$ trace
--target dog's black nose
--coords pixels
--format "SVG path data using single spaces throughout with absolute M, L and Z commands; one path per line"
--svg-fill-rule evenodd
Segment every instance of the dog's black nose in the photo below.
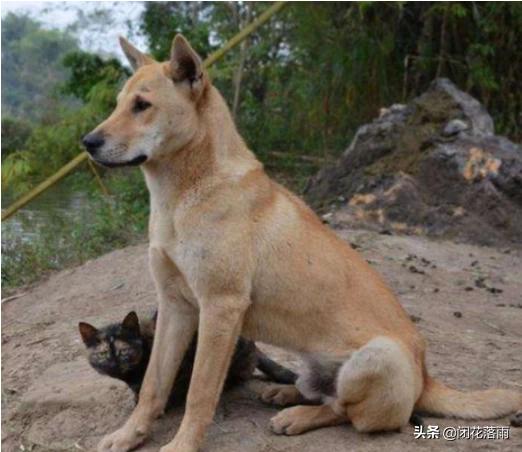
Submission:
M 94 154 L 98 148 L 99 149 L 106 141 L 101 133 L 89 133 L 83 137 L 82 142 L 83 145 L 90 154 Z

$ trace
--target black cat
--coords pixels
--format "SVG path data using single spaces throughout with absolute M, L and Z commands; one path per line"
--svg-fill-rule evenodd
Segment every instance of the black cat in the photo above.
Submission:
M 155 328 L 157 313 L 150 319 L 140 324 L 137 314 L 133 311 L 125 316 L 123 322 L 111 324 L 99 329 L 87 323 L 79 322 L 79 329 L 82 339 L 87 348 L 89 362 L 94 369 L 101 374 L 122 380 L 129 386 L 134 393 L 136 403 L 150 356 Z M 253 341 L 240 338 L 236 346 L 225 384 L 225 388 L 238 384 L 249 379 L 257 368 L 273 381 L 286 384 L 294 384 L 297 378 L 296 374 L 280 365 L 269 358 L 258 349 Z M 184 400 L 188 391 L 196 350 L 196 338 L 195 336 L 181 364 L 169 398 L 168 406 Z

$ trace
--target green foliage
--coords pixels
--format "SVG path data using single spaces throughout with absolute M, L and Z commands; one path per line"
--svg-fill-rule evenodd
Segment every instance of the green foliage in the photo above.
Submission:
M 468 3 L 458 2 L 314 2 L 290 5 L 248 39 L 240 93 L 237 122 L 248 143 L 263 157 L 266 151 L 275 149 L 308 154 L 338 154 L 347 144 L 356 127 L 376 116 L 381 107 L 419 95 L 436 76 L 449 77 L 461 87 L 479 98 L 491 110 L 500 131 L 516 139 L 521 137 L 522 85 L 517 75 L 522 70 L 517 43 L 522 42 L 522 7 L 519 3 L 497 2 Z M 141 30 L 148 39 L 153 55 L 161 59 L 167 59 L 173 34 L 183 31 L 204 56 L 210 52 L 209 43 L 220 45 L 268 7 L 260 2 L 147 2 Z M 241 58 L 241 50 L 235 49 L 210 70 L 214 81 L 232 105 L 235 92 L 234 78 Z
M 522 41 L 522 5 L 518 2 L 483 2 L 473 3 L 451 2 L 444 3 L 426 2 L 419 12 L 420 30 L 416 37 L 418 52 L 413 48 L 408 51 L 413 61 L 405 77 L 408 97 L 420 93 L 435 76 L 443 76 L 451 79 L 464 89 L 483 102 L 495 121 L 497 131 L 507 135 L 516 140 L 522 139 L 522 83 L 518 75 L 522 69 L 519 46 Z
M 8 116 L 3 116 L 1 120 L 1 135 L 2 157 L 2 161 L 9 155 L 17 150 L 22 149 L 24 146 L 31 133 L 31 126 L 27 121 Z
M 86 102 L 81 108 L 72 109 L 66 107 L 56 113 L 57 119 L 52 125 L 42 124 L 34 126 L 30 135 L 26 140 L 23 147 L 10 153 L 4 160 L 2 166 L 2 187 L 12 194 L 21 194 L 33 185 L 53 174 L 62 166 L 82 151 L 80 147 L 80 138 L 88 131 L 92 129 L 108 115 L 115 106 L 117 92 L 120 84 L 127 75 L 127 70 L 113 60 L 106 62 L 102 60 L 96 60 L 96 72 L 90 78 L 88 72 L 89 64 L 83 65 L 84 60 L 90 61 L 88 57 L 84 58 L 84 55 L 75 54 L 69 61 L 73 72 L 64 89 L 83 97 Z M 76 85 L 83 86 L 75 92 L 72 87 Z
M 285 31 L 281 40 L 289 50 L 287 56 L 279 50 L 277 58 L 283 60 L 279 70 L 266 70 L 269 80 L 263 100 L 263 123 L 271 123 L 276 118 L 276 128 L 273 133 L 263 131 L 265 143 L 261 143 L 261 149 L 293 149 L 302 154 L 336 154 L 346 146 L 350 135 L 357 126 L 373 117 L 380 106 L 391 101 L 393 95 L 387 85 L 397 77 L 389 63 L 397 58 L 393 43 L 393 34 L 396 24 L 393 17 L 398 15 L 398 8 L 393 5 L 331 3 L 311 4 L 289 9 L 285 25 L 294 24 Z M 248 128 L 256 128 L 253 122 Z
M 130 75 L 130 72 L 122 66 L 118 59 L 112 58 L 105 60 L 96 55 L 81 51 L 68 53 L 63 60 L 63 65 L 70 70 L 70 75 L 67 80 L 63 85 L 62 90 L 65 94 L 70 94 L 75 96 L 85 102 L 89 101 L 89 96 L 93 88 L 98 84 L 102 82 L 115 86 L 119 83 L 122 77 Z
M 148 39 L 150 52 L 152 56 L 161 61 L 168 59 L 170 53 L 171 43 L 175 33 L 182 33 L 187 37 L 196 48 L 204 54 L 210 53 L 214 47 L 210 43 L 210 34 L 211 24 L 206 20 L 200 19 L 206 16 L 212 8 L 212 3 L 196 2 L 147 2 L 145 6 L 145 11 L 142 18 L 141 30 Z
M 31 184 L 29 178 L 33 170 L 31 159 L 31 154 L 26 151 L 15 151 L 7 156 L 2 162 L 2 190 L 4 191 L 14 184 L 16 184 L 16 189 L 21 193 L 27 191 L 31 188 Z

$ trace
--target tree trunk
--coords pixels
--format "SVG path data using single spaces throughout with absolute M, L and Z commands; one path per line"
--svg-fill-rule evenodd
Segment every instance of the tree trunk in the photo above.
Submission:
M 450 5 L 448 1 L 445 7 L 441 29 L 440 41 L 439 50 L 439 59 L 437 68 L 436 73 L 436 77 L 438 78 L 442 76 L 444 65 L 446 61 L 447 53 L 446 51 L 447 41 L 446 37 L 447 33 L 447 25 Z

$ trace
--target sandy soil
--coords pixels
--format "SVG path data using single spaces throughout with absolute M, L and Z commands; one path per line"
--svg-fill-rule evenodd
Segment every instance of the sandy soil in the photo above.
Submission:
M 131 393 L 124 385 L 95 373 L 86 362 L 77 331 L 77 322 L 83 320 L 99 325 L 120 319 L 132 308 L 143 314 L 154 307 L 155 297 L 146 262 L 146 245 L 140 245 L 111 253 L 77 268 L 59 272 L 35 287 L 20 289 L 21 296 L 2 304 L 2 405 L 2 446 L 4 451 L 66 451 L 91 450 L 103 435 L 117 428 L 130 413 L 133 405 Z M 339 234 L 355 245 L 385 277 L 399 295 L 402 302 L 428 340 L 429 346 L 428 360 L 431 373 L 452 385 L 465 389 L 477 389 L 498 386 L 522 390 L 522 252 L 508 249 L 483 248 L 417 238 L 380 235 L 374 232 L 341 230 Z M 459 440 L 451 443 L 441 439 L 414 439 L 413 428 L 407 427 L 400 433 L 360 435 L 347 425 L 320 430 L 295 437 L 279 437 L 270 433 L 266 425 L 278 409 L 262 404 L 248 388 L 239 388 L 223 396 L 214 423 L 209 432 L 204 450 L 254 452 L 283 451 L 387 451 L 441 450 L 451 446 L 455 450 L 522 450 L 522 429 L 510 429 L 510 440 L 480 441 Z M 153 451 L 173 437 L 182 415 L 182 409 L 169 413 L 156 423 L 152 437 L 141 450 Z M 481 425 L 508 426 L 508 419 L 482 422 L 470 422 L 425 418 L 425 424 L 444 426 Z M 289 353 L 266 346 L 269 353 L 294 368 L 300 363 Z

